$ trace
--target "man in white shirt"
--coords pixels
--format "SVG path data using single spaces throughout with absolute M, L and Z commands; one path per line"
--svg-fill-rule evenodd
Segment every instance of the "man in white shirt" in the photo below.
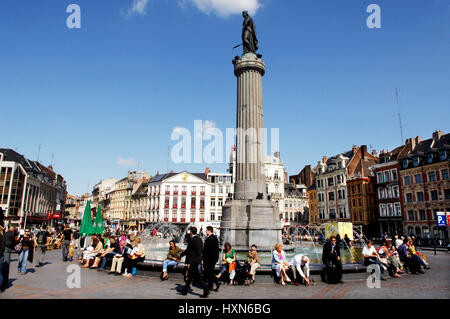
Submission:
M 300 275 L 306 287 L 310 285 L 310 266 L 309 259 L 306 255 L 299 254 L 292 258 L 292 259 L 289 264 L 293 274 L 295 284 L 296 284 L 297 287 L 299 284 L 297 280 L 297 270 Z

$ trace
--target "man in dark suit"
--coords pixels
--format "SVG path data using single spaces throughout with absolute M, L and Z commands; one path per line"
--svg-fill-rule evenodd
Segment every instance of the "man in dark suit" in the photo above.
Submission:
M 213 286 L 215 282 L 216 286 L 215 292 L 216 290 L 217 292 L 220 286 L 219 280 L 214 275 L 215 266 L 219 259 L 220 250 L 219 245 L 218 239 L 213 233 L 214 230 L 212 226 L 208 226 L 206 229 L 206 234 L 207 238 L 205 239 L 203 251 L 203 262 L 204 274 L 205 278 L 208 282 L 208 290 L 212 290 Z
M 202 261 L 202 257 L 203 243 L 201 239 L 197 235 L 197 231 L 196 227 L 190 227 L 190 239 L 187 247 L 185 251 L 181 254 L 181 258 L 185 256 L 189 263 L 188 278 L 184 286 L 179 293 L 186 296 L 192 282 L 192 281 L 197 280 L 200 284 L 203 290 L 202 298 L 207 298 L 209 294 L 209 291 L 201 276 L 200 272 L 199 267 Z
M 326 269 L 330 268 L 332 264 L 336 267 L 337 277 L 337 281 L 341 283 L 343 283 L 342 278 L 342 266 L 340 254 L 340 248 L 337 242 L 337 240 L 335 236 L 331 236 L 329 241 L 324 245 L 322 259 L 324 266 L 325 264 L 325 269 Z

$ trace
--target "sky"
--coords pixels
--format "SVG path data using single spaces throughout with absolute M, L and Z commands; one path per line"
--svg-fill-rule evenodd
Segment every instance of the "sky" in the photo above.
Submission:
M 450 0 L 134 0 L 1 0 L 0 6 L 0 147 L 11 148 L 31 159 L 53 166 L 67 181 L 69 194 L 77 195 L 87 192 L 101 179 L 125 177 L 128 170 L 145 169 L 152 175 L 169 170 L 203 172 L 207 164 L 175 164 L 167 153 L 178 142 L 170 140 L 173 129 L 183 127 L 193 131 L 195 120 L 201 120 L 208 126 L 223 129 L 236 127 L 236 80 L 231 60 L 243 50 L 232 48 L 241 42 L 242 10 L 247 9 L 255 20 L 261 54 L 266 64 L 266 73 L 263 79 L 264 119 L 266 128 L 279 128 L 281 157 L 289 175 L 297 174 L 307 164 L 315 165 L 325 155 L 329 157 L 351 149 L 352 145 L 366 145 L 371 149 L 393 149 L 402 143 L 394 91 L 397 87 L 404 139 L 417 136 L 428 139 L 437 128 L 449 134 L 450 122 Z M 66 24 L 68 4 L 79 4 L 81 11 L 81 28 L 69 29 Z M 366 22 L 368 16 L 367 7 L 373 3 L 381 7 L 381 29 L 368 29 Z M 209 164 L 214 172 L 226 172 L 227 164 Z

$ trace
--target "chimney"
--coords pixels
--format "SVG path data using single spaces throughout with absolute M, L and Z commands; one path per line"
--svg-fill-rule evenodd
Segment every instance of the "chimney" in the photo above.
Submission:
M 416 136 L 415 140 L 416 146 L 422 142 L 422 138 L 421 140 L 420 136 Z
M 444 134 L 442 131 L 438 130 L 436 130 L 433 134 L 433 139 L 434 143 L 437 143 L 441 138 Z
M 411 138 L 408 138 L 405 143 L 407 146 L 408 144 L 411 145 L 411 151 L 414 151 L 416 146 L 416 144 L 415 139 Z
M 365 156 L 367 152 L 367 145 L 362 145 L 361 148 L 362 159 L 365 159 Z
M 322 161 L 322 163 L 326 164 L 328 158 L 325 156 L 323 156 Z

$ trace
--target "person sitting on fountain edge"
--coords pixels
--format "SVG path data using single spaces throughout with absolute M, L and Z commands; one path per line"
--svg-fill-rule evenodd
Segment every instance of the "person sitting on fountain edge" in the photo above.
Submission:
M 337 278 L 336 279 L 339 283 L 343 283 L 342 278 L 342 264 L 340 254 L 340 249 L 335 236 L 331 236 L 329 241 L 324 245 L 322 259 L 324 266 L 325 264 L 325 270 L 327 274 L 329 269 L 333 266 L 336 268 L 336 274 Z
M 296 286 L 300 285 L 298 284 L 300 279 L 305 286 L 309 286 L 310 284 L 310 266 L 309 259 L 306 255 L 298 254 L 298 255 L 294 256 L 290 262 L 289 264 L 292 271 L 294 281 Z M 298 273 L 300 276 L 299 278 L 297 275 Z
M 168 280 L 168 267 L 173 266 L 175 266 L 180 262 L 183 251 L 181 248 L 177 247 L 175 242 L 176 241 L 172 240 L 169 243 L 170 247 L 168 252 L 167 257 L 163 264 L 163 271 L 161 277 L 162 280 Z
M 277 277 L 281 279 L 280 284 L 284 286 L 285 286 L 287 281 L 290 284 L 291 280 L 286 273 L 289 268 L 289 264 L 287 260 L 285 252 L 282 249 L 282 245 L 281 243 L 277 243 L 274 247 L 275 250 L 272 253 L 272 269 L 276 271 L 276 273 Z

